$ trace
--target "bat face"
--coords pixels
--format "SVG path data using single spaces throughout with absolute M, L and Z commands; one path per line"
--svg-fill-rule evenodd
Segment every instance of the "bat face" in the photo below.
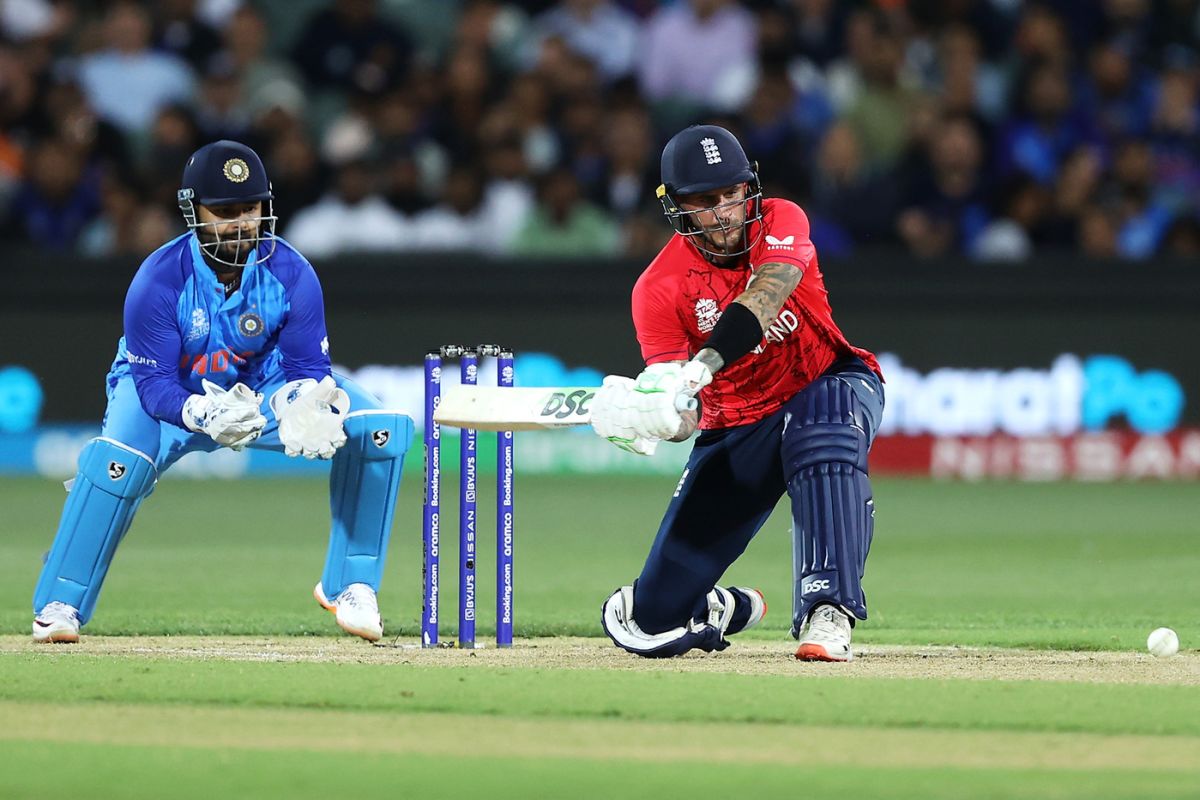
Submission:
M 434 421 L 443 425 L 487 431 L 511 431 L 545 429 L 590 424 L 590 404 L 598 387 L 572 387 L 520 388 L 461 385 L 447 388 L 434 414 Z

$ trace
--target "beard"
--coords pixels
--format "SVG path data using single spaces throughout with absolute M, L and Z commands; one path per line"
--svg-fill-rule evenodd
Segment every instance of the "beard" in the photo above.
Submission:
M 259 229 L 255 228 L 248 237 L 244 237 L 240 240 L 236 238 L 221 237 L 209 225 L 196 228 L 196 233 L 202 246 L 202 252 L 211 255 L 215 254 L 219 260 L 242 266 L 251 252 L 258 243 Z
M 705 229 L 701 235 L 709 248 L 715 253 L 729 253 L 735 250 L 740 246 L 743 235 L 744 223 L 740 222 L 723 228 L 718 227 Z

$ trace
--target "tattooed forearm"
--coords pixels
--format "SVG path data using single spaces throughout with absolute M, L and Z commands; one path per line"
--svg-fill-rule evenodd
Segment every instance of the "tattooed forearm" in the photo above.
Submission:
M 796 265 L 781 263 L 768 263 L 758 268 L 748 287 L 734 301 L 750 309 L 756 316 L 765 331 L 781 311 L 785 302 L 798 285 L 804 274 L 802 269 Z
M 725 364 L 723 357 L 715 350 L 709 347 L 701 349 L 695 356 L 694 360 L 699 361 L 707 366 L 712 373 L 717 373 Z

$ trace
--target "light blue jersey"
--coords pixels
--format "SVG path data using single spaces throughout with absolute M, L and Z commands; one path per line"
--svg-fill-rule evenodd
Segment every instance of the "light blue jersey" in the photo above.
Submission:
M 109 386 L 132 374 L 143 409 L 154 418 L 182 427 L 182 406 L 190 394 L 203 394 L 201 383 L 204 378 L 228 389 L 239 381 L 258 391 L 269 384 L 305 378 L 319 379 L 331 373 L 321 287 L 311 264 L 281 238 L 269 261 L 259 264 L 253 253 L 243 271 L 239 288 L 229 296 L 202 256 L 195 235 L 189 232 L 160 247 L 143 262 L 128 290 L 124 311 L 124 333 L 108 376 Z

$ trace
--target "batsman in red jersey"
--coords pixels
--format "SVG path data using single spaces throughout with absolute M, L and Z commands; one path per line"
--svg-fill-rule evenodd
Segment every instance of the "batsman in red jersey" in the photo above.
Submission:
M 647 657 L 675 656 L 696 648 L 711 652 L 729 646 L 725 637 L 760 623 L 767 609 L 760 591 L 746 588 L 715 585 L 765 522 L 785 491 L 790 497 L 793 517 L 794 583 L 792 633 L 800 642 L 797 659 L 846 662 L 852 658 L 850 643 L 854 621 L 868 616 L 861 584 L 872 536 L 874 510 L 866 457 L 883 412 L 883 379 L 873 354 L 849 344 L 833 320 L 805 213 L 789 200 L 763 198 L 758 176 L 735 136 L 718 126 L 691 126 L 673 137 L 662 152 L 660 201 L 676 233 L 638 280 L 633 292 L 633 317 L 646 368 L 638 377 L 608 376 L 592 403 L 592 424 L 597 434 L 630 452 L 649 455 L 661 440 L 682 441 L 701 431 L 638 580 L 617 590 L 604 604 L 602 619 L 606 633 L 623 649 Z

